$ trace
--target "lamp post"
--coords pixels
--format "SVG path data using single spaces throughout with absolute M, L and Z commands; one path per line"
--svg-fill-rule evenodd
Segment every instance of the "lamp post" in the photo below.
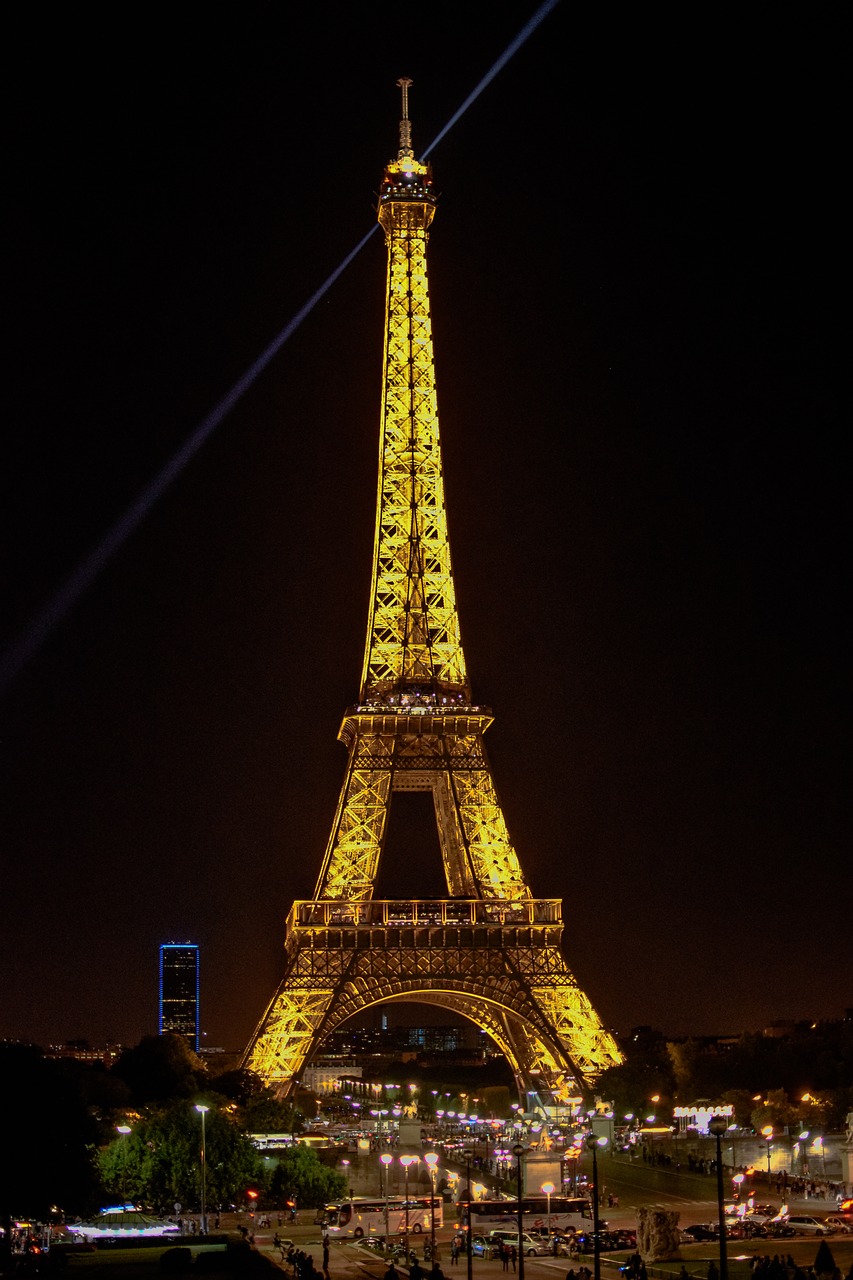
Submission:
M 389 1249 L 389 1205 L 388 1201 L 389 1193 L 389 1189 L 388 1185 L 390 1173 L 389 1168 L 393 1158 L 390 1154 L 385 1153 L 380 1156 L 380 1181 L 382 1182 L 382 1174 L 384 1169 L 385 1228 L 384 1239 L 384 1247 L 383 1252 L 385 1260 L 387 1261 Z
M 804 1176 L 806 1172 L 806 1144 L 810 1135 L 810 1131 L 806 1130 L 798 1135 L 797 1140 L 800 1152 L 800 1163 L 801 1175 Z
M 206 1199 L 206 1132 L 205 1117 L 209 1110 L 209 1106 L 202 1104 L 196 1104 L 195 1109 L 201 1114 L 201 1215 L 200 1234 L 207 1234 Z
M 431 1239 L 431 1259 L 434 1263 L 436 1246 L 435 1235 L 435 1199 L 436 1177 L 436 1168 L 439 1158 L 437 1152 L 429 1152 L 425 1154 L 424 1159 L 428 1166 L 430 1174 L 431 1182 L 430 1223 Z
M 516 1143 L 513 1148 L 517 1163 L 517 1212 L 518 1234 L 518 1280 L 524 1280 L 524 1262 L 525 1258 L 523 1244 L 522 1170 L 522 1157 L 527 1149 L 520 1143 Z
M 600 1139 L 593 1132 L 586 1136 L 586 1148 L 592 1152 L 593 1160 L 593 1232 L 594 1254 L 594 1280 L 601 1280 L 600 1251 L 599 1211 L 599 1192 L 597 1166 L 597 1149 L 600 1144 L 606 1144 L 607 1139 Z
M 817 1136 L 812 1145 L 818 1152 L 821 1158 L 824 1181 L 826 1178 L 826 1167 L 825 1144 L 822 1136 Z
M 404 1155 L 399 1159 L 405 1170 L 405 1188 L 404 1192 L 405 1198 L 405 1265 L 409 1265 L 409 1200 L 408 1189 L 409 1167 L 419 1158 L 411 1155 Z
M 728 1127 L 728 1123 L 725 1117 L 719 1116 L 713 1116 L 710 1121 L 708 1127 L 710 1133 L 715 1137 L 716 1141 L 717 1194 L 718 1204 L 720 1270 L 720 1280 L 728 1280 L 727 1251 L 727 1239 L 725 1218 L 723 1184 L 721 1140 Z
M 466 1163 L 467 1211 L 467 1231 L 466 1248 L 467 1276 L 468 1280 L 472 1280 L 473 1263 L 471 1209 L 471 1162 L 473 1155 L 471 1148 L 466 1148 L 462 1153 Z
M 551 1196 L 555 1190 L 555 1186 L 551 1181 L 541 1184 L 541 1190 L 546 1194 L 547 1200 L 547 1213 L 549 1237 L 551 1233 L 551 1217 L 550 1204 Z
M 122 1135 L 121 1150 L 121 1179 L 122 1209 L 126 1208 L 126 1184 L 127 1162 L 127 1138 L 131 1131 L 131 1127 L 127 1125 L 117 1125 L 117 1132 Z
M 773 1125 L 767 1125 L 762 1128 L 761 1133 L 765 1137 L 767 1145 L 767 1174 L 768 1192 L 770 1187 L 771 1175 L 771 1151 L 773 1131 Z

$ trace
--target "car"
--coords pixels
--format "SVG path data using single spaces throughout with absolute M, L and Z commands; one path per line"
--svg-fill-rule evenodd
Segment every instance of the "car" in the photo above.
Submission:
M 808 1215 L 792 1215 L 780 1215 L 771 1220 L 770 1227 L 778 1223 L 799 1234 L 805 1234 L 820 1236 L 827 1234 L 827 1228 L 824 1220 Z
M 519 1239 L 518 1233 L 504 1230 L 498 1230 L 490 1233 L 489 1238 L 493 1248 L 499 1247 L 501 1240 L 510 1246 L 515 1246 L 518 1251 L 521 1246 L 526 1256 L 545 1256 L 551 1251 L 547 1241 L 537 1239 L 526 1231 Z
M 695 1224 L 684 1229 L 684 1233 L 690 1236 L 693 1242 L 704 1242 L 717 1240 L 719 1236 L 719 1229 L 701 1224 Z
M 757 1205 L 752 1208 L 747 1209 L 744 1220 L 764 1225 L 773 1218 L 779 1214 L 775 1207 L 767 1205 Z
M 492 1257 L 495 1245 L 482 1235 L 472 1235 L 471 1242 L 472 1256 L 480 1257 L 487 1259 Z
M 766 1227 L 758 1223 L 754 1223 L 747 1219 L 738 1219 L 733 1222 L 727 1220 L 726 1229 L 727 1238 L 734 1240 L 739 1240 L 757 1238 L 765 1238 L 768 1232 Z
M 550 1230 L 546 1228 L 531 1227 L 527 1229 L 527 1233 L 536 1240 L 541 1242 L 546 1248 L 547 1252 L 553 1256 L 569 1256 L 569 1246 L 571 1238 L 561 1231 Z
M 620 1233 L 615 1231 L 599 1230 L 599 1252 L 610 1252 L 629 1247 L 620 1238 Z M 594 1232 L 583 1232 L 576 1235 L 576 1242 L 581 1252 L 588 1254 L 595 1253 Z

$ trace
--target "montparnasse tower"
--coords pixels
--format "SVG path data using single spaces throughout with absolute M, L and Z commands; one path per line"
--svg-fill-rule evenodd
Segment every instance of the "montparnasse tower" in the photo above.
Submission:
M 560 900 L 533 898 L 507 829 L 482 739 L 493 719 L 488 708 L 473 704 L 461 639 L 445 506 L 427 271 L 427 246 L 436 204 L 430 165 L 415 160 L 408 108 L 409 79 L 401 79 L 402 107 L 397 155 L 384 169 L 377 212 L 388 250 L 376 525 L 366 643 L 359 701 L 346 710 L 338 737 L 348 749 L 348 764 L 313 899 L 294 903 L 286 920 L 285 975 L 245 1052 L 244 1063 L 284 1095 L 294 1090 L 305 1064 L 332 1030 L 371 1005 L 396 1001 L 423 1002 L 454 1010 L 488 1032 L 507 1056 L 520 1090 L 565 1094 L 621 1060 L 621 1054 L 566 965 L 561 952 L 562 916 Z M 429 791 L 433 798 L 448 896 L 439 900 L 384 901 L 373 897 L 392 796 L 400 791 Z

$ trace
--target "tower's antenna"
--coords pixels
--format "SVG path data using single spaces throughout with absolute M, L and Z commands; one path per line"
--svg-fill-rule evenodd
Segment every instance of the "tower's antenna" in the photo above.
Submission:
M 411 138 L 411 122 L 408 117 L 408 90 L 414 81 L 402 76 L 396 83 L 402 92 L 402 115 L 399 128 L 400 144 L 398 159 L 408 158 L 413 160 L 414 156 Z

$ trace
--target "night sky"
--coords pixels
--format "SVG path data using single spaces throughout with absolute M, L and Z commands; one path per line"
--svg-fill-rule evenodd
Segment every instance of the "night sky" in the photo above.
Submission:
M 496 712 L 487 744 L 510 830 L 535 894 L 564 897 L 566 958 L 607 1025 L 621 1032 L 647 1022 L 674 1034 L 756 1030 L 775 1018 L 836 1017 L 852 1003 L 851 886 L 841 708 L 847 684 L 840 388 L 844 169 L 838 9 L 583 7 L 562 0 L 431 155 L 441 199 L 430 243 L 430 278 L 447 496 L 463 638 L 475 699 Z M 202 1020 L 208 1046 L 242 1047 L 282 975 L 283 921 L 293 899 L 312 894 L 347 760 L 336 729 L 358 692 L 370 581 L 380 394 L 385 249 L 377 233 L 8 688 L 0 710 L 3 778 L 0 1037 L 135 1041 L 156 1029 L 158 944 L 191 940 L 202 947 Z M 230 388 L 370 228 L 382 167 L 396 152 L 400 75 L 410 76 L 416 153 L 429 143 L 534 12 L 533 5 L 455 4 L 318 8 L 313 17 L 281 4 L 32 11 L 7 54 L 4 292 L 8 325 L 3 475 L 2 643 L 11 644 Z M 444 895 L 436 831 L 420 797 L 395 797 L 379 896 Z

